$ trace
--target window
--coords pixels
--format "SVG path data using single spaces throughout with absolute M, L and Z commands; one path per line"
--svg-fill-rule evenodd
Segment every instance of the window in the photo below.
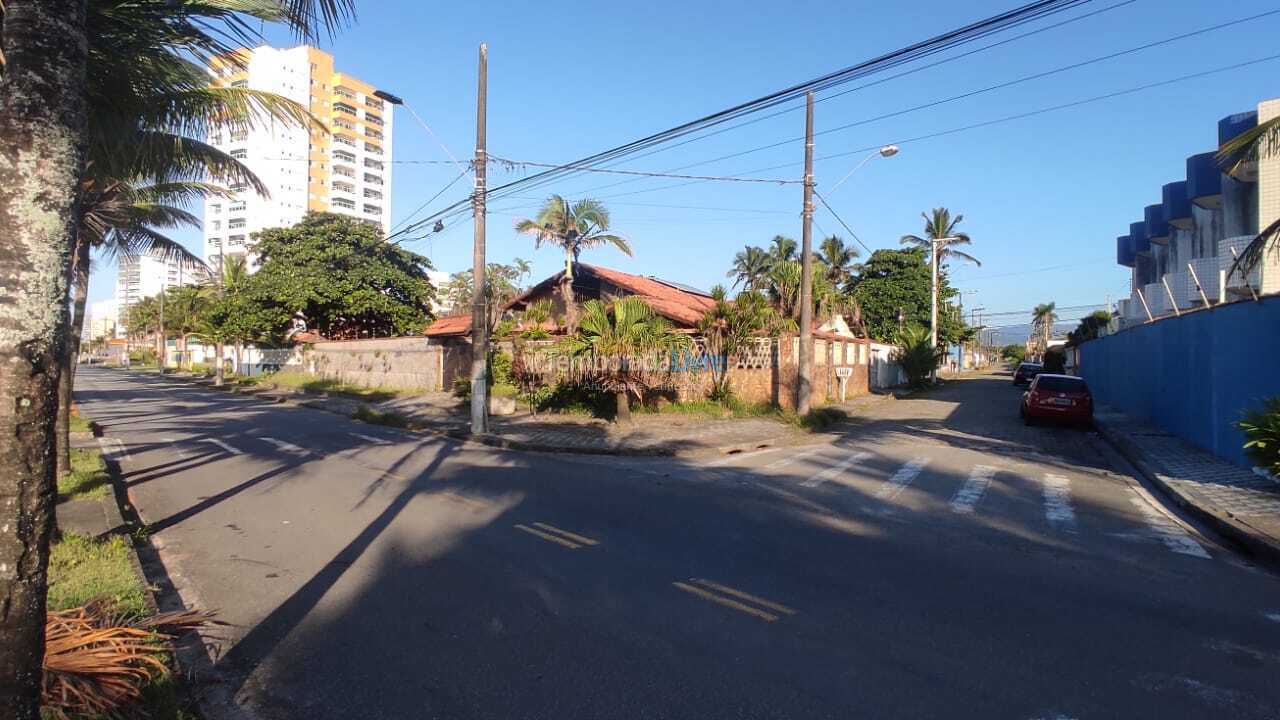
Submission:
M 335 118 L 332 123 L 337 127 L 348 129 L 355 129 L 355 124 L 345 119 L 341 118 Z
M 211 213 L 220 213 L 222 207 L 220 203 L 213 203 L 209 206 Z
M 348 136 L 339 134 L 335 134 L 333 137 L 334 142 L 351 147 L 356 147 L 355 139 Z
M 352 90 L 340 85 L 334 87 L 334 93 L 339 96 L 347 99 L 356 100 L 356 95 Z
M 363 191 L 363 197 L 370 199 L 381 200 L 383 196 L 382 197 L 382 193 L 376 190 L 366 188 Z
M 230 220 L 229 220 L 227 225 L 228 229 L 237 229 L 246 227 L 246 222 L 245 218 L 235 218 Z
M 216 231 L 221 229 L 221 221 L 215 220 L 210 223 L 212 230 Z
M 230 87 L 235 88 L 247 88 L 248 84 L 246 79 L 241 79 L 231 83 Z
M 370 107 L 381 111 L 384 107 L 383 101 L 373 96 L 366 96 L 365 100 L 365 104 Z
M 372 128 L 366 128 L 366 135 L 371 138 L 376 139 L 383 139 L 383 134 L 379 131 Z
M 381 161 L 369 158 L 365 158 L 364 161 L 364 165 L 366 168 L 370 168 L 379 170 L 383 169 L 383 164 Z
M 383 184 L 383 180 L 379 176 L 369 173 L 365 173 L 363 178 L 365 182 L 379 186 Z
M 335 165 L 334 168 L 334 174 L 340 176 L 354 178 L 355 174 L 354 170 L 343 166 Z
M 334 207 L 355 210 L 355 201 L 345 198 L 338 197 L 332 199 L 331 203 Z
M 343 192 L 354 193 L 355 186 L 350 183 L 336 180 L 332 184 L 333 189 Z
M 365 142 L 365 150 L 371 154 L 380 155 L 382 154 L 382 148 L 379 146 L 371 143 Z
M 382 119 L 379 115 L 372 114 L 366 111 L 365 115 L 365 119 L 366 123 L 378 126 L 382 126 L 384 124 Z
M 358 115 L 357 114 L 356 108 L 345 103 L 339 102 L 335 102 L 333 106 L 334 110 L 354 116 Z
M 221 239 L 217 237 L 212 237 L 207 241 L 211 247 L 221 247 Z
M 355 162 L 355 155 L 349 152 L 340 150 L 334 150 L 333 155 L 334 159 L 338 161 Z
M 380 215 L 382 212 L 381 206 L 369 204 L 364 204 L 363 211 L 367 214 L 371 214 Z
M 1086 392 L 1088 389 L 1086 383 L 1081 378 L 1067 377 L 1058 377 L 1042 375 L 1036 377 L 1035 386 L 1036 390 L 1048 392 Z
M 237 150 L 232 150 L 230 154 L 232 158 L 237 159 L 247 159 L 247 149 L 235 149 Z
M 232 235 L 228 237 L 228 246 L 243 246 L 245 241 L 245 235 Z
M 238 201 L 232 203 L 229 208 L 229 212 L 238 212 L 246 210 L 246 203 L 243 201 Z

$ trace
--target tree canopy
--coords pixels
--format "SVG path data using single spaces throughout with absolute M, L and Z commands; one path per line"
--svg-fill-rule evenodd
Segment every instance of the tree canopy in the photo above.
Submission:
M 252 295 L 266 306 L 281 310 L 289 316 L 300 314 L 311 329 L 328 338 L 380 337 L 420 333 L 430 318 L 430 304 L 436 295 L 426 273 L 433 267 L 427 258 L 385 241 L 376 228 L 342 215 L 314 212 L 292 227 L 271 229 L 255 234 L 254 252 L 258 255 L 258 271 L 251 277 Z
M 931 278 L 924 248 L 911 248 L 900 250 L 877 249 L 850 282 L 849 291 L 862 308 L 863 320 L 871 338 L 884 342 L 895 342 L 899 334 L 899 309 L 903 315 L 904 325 L 917 325 L 927 328 L 929 323 Z M 946 271 L 939 273 L 939 342 L 954 343 L 964 335 L 964 326 L 946 306 L 947 301 L 958 294 L 948 283 Z

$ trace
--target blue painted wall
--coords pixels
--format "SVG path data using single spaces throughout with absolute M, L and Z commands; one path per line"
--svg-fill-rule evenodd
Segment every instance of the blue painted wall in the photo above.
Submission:
M 1244 409 L 1257 407 L 1264 398 L 1280 395 L 1280 296 L 1272 295 L 1259 302 L 1243 301 L 1158 320 L 1083 344 L 1080 372 L 1089 383 L 1097 402 L 1141 418 L 1235 463 L 1249 466 L 1242 449 L 1243 435 L 1232 426 Z

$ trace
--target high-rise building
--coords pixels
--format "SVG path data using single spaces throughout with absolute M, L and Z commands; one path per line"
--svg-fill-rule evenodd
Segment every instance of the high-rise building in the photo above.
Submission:
M 127 318 L 129 307 L 142 299 L 154 296 L 171 287 L 197 284 L 205 279 L 207 273 L 196 265 L 184 263 L 177 259 L 169 259 L 157 253 L 135 255 L 121 255 L 118 260 L 117 277 L 114 300 L 120 319 Z
M 306 106 L 331 131 L 263 122 L 259 128 L 216 132 L 208 141 L 244 162 L 268 188 L 270 197 L 262 197 L 246 186 L 233 187 L 234 198 L 210 198 L 205 203 L 204 254 L 209 265 L 216 268 L 222 255 L 248 255 L 252 233 L 267 228 L 293 225 L 311 210 L 346 214 L 386 230 L 390 226 L 392 109 L 369 84 L 335 69 L 332 55 L 305 45 L 284 50 L 265 46 L 240 52 L 240 63 L 214 63 L 214 85 L 249 88 L 279 94 Z

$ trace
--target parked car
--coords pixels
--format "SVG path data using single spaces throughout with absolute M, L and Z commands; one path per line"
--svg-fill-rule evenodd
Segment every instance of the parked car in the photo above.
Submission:
M 1013 375 L 1013 385 L 1023 385 L 1028 384 L 1043 370 L 1043 366 L 1039 363 L 1027 362 L 1023 362 L 1018 365 Z
M 1091 393 L 1086 383 L 1082 378 L 1065 375 L 1041 373 L 1033 379 L 1029 388 L 1023 395 L 1020 407 L 1020 414 L 1026 424 L 1030 425 L 1039 420 L 1052 420 L 1069 422 L 1085 425 L 1091 425 L 1093 416 L 1093 401 Z

